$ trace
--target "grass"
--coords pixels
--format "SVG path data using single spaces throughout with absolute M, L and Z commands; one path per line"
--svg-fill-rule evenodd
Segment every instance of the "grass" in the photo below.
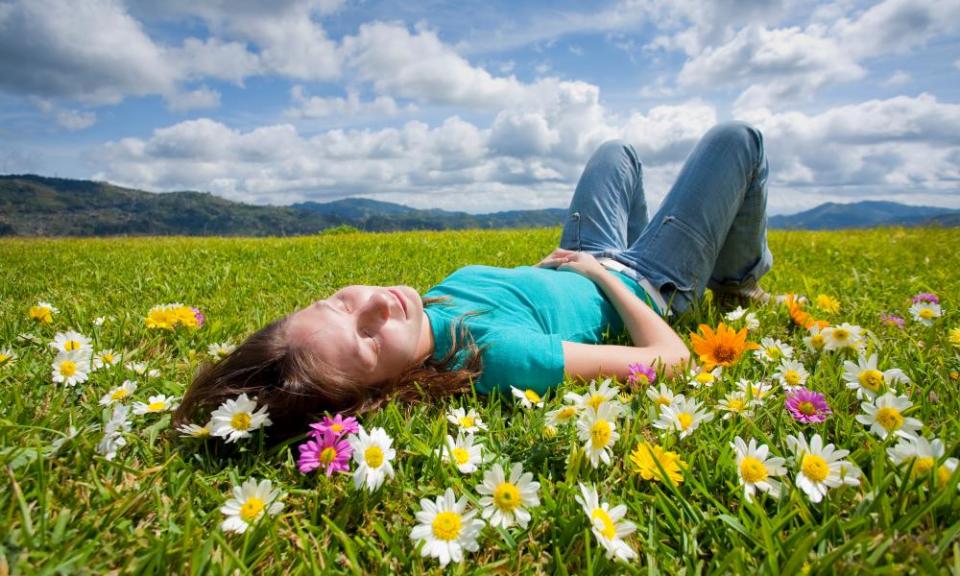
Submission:
M 507 267 L 533 264 L 555 247 L 560 229 L 337 235 L 279 239 L 168 238 L 2 240 L 0 250 L 0 348 L 11 347 L 19 358 L 0 369 L 0 573 L 322 573 L 367 574 L 442 572 L 435 559 L 421 557 L 409 536 L 421 498 L 438 496 L 448 487 L 476 502 L 481 473 L 465 476 L 431 456 L 447 433 L 456 434 L 443 415 L 452 406 L 476 406 L 488 426 L 487 445 L 505 461 L 519 461 L 541 482 L 540 503 L 527 530 L 483 529 L 479 551 L 445 570 L 454 573 L 541 573 L 574 574 L 639 573 L 960 573 L 960 493 L 893 467 L 884 450 L 890 447 L 853 418 L 861 411 L 854 392 L 843 385 L 842 355 L 809 356 L 785 309 L 774 305 L 755 309 L 762 326 L 751 338 L 776 337 L 794 346 L 811 375 L 809 385 L 825 394 L 835 414 L 821 425 L 798 425 L 785 413 L 780 392 L 750 419 L 712 420 L 681 441 L 650 426 L 656 415 L 644 393 L 630 398 L 634 416 L 620 422 L 613 466 L 590 467 L 571 427 L 548 439 L 543 433 L 545 410 L 526 411 L 507 398 L 464 396 L 418 406 L 394 405 L 361 420 L 367 428 L 382 425 L 394 439 L 396 476 L 374 495 L 354 490 L 349 476 L 302 475 L 296 470 L 296 442 L 265 450 L 261 437 L 244 443 L 231 455 L 218 454 L 210 445 L 176 437 L 167 416 L 134 416 L 128 443 L 111 462 L 96 453 L 100 426 L 109 413 L 97 403 L 102 394 L 133 375 L 122 367 L 94 372 L 88 382 L 71 389 L 51 383 L 49 342 L 55 333 L 73 328 L 94 339 L 94 349 L 111 348 L 160 370 L 160 377 L 139 380 L 135 401 L 157 392 L 180 396 L 210 343 L 240 340 L 269 321 L 347 284 L 410 285 L 422 293 L 461 265 L 484 264 Z M 913 382 L 899 388 L 915 402 L 908 414 L 922 420 L 924 437 L 943 439 L 949 456 L 960 456 L 960 397 L 953 371 L 960 370 L 960 355 L 948 340 L 948 329 L 960 325 L 960 234 L 950 229 L 881 229 L 851 232 L 770 232 L 775 265 L 762 283 L 773 293 L 829 294 L 841 300 L 839 314 L 814 313 L 835 323 L 851 322 L 874 333 L 868 348 L 879 355 L 881 369 L 901 367 Z M 793 484 L 795 467 L 785 437 L 815 431 L 845 450 L 863 471 L 861 486 L 832 489 L 821 504 L 813 504 Z M 575 498 L 578 481 L 597 485 L 602 500 L 625 505 L 638 530 L 628 538 L 640 558 L 626 565 L 607 560 Z M 730 442 L 736 436 L 756 438 L 789 461 L 782 499 L 761 496 L 751 505 L 743 499 Z M 284 511 L 239 536 L 220 531 L 221 507 L 233 485 L 250 477 L 269 478 L 286 493 Z M 627 453 L 644 438 L 658 440 L 689 463 L 681 485 L 643 481 L 631 468 Z M 159 333 L 145 329 L 143 318 L 152 305 L 178 301 L 202 308 L 208 323 L 197 332 Z M 881 310 L 906 316 L 912 294 L 923 291 L 938 293 L 946 313 L 930 329 L 908 319 L 904 330 L 880 324 Z M 768 379 L 773 370 L 746 358 L 713 387 L 696 390 L 677 380 L 669 385 L 714 407 L 739 378 Z M 721 316 L 709 305 L 674 327 L 686 340 L 699 322 L 716 325 Z M 30 322 L 26 311 L 40 299 L 61 309 L 49 327 Z M 546 402 L 548 410 L 562 404 L 562 391 L 584 388 L 569 381 Z M 23 332 L 41 337 L 38 345 L 17 338 Z M 97 316 L 109 316 L 102 327 L 92 325 Z

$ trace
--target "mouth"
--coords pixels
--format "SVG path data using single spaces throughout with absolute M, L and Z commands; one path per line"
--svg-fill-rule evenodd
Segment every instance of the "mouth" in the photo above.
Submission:
M 403 298 L 401 293 L 399 291 L 392 289 L 387 290 L 399 301 L 402 310 L 405 318 L 407 318 L 407 310 L 406 303 Z

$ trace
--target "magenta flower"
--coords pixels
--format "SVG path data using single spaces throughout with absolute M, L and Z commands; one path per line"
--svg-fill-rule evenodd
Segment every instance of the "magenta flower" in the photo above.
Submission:
M 654 383 L 656 379 L 656 372 L 654 368 L 640 363 L 628 364 L 629 372 L 627 382 L 630 385 L 649 385 Z
M 300 456 L 298 460 L 298 467 L 301 473 L 307 473 L 319 468 L 323 468 L 329 478 L 334 471 L 349 472 L 349 462 L 353 452 L 349 443 L 345 438 L 341 438 L 328 431 L 317 438 L 308 440 L 299 446 Z
M 881 313 L 881 320 L 885 325 L 890 326 L 896 326 L 900 328 L 904 328 L 904 318 L 893 314 Z
M 192 306 L 192 310 L 196 319 L 198 328 L 203 326 L 205 319 L 204 315 L 199 308 L 193 307 Z
M 338 438 L 347 434 L 356 433 L 359 431 L 359 424 L 355 417 L 350 417 L 344 418 L 338 413 L 332 418 L 326 415 L 321 422 L 317 422 L 310 425 L 312 429 L 308 434 L 314 438 L 319 439 L 328 431 L 332 432 Z
M 819 423 L 824 421 L 832 412 L 826 402 L 824 395 L 801 386 L 788 394 L 785 405 L 787 409 L 795 420 L 804 423 Z
M 921 302 L 925 302 L 939 304 L 939 298 L 935 294 L 929 293 L 918 293 L 917 295 L 913 296 L 912 300 L 914 303 Z

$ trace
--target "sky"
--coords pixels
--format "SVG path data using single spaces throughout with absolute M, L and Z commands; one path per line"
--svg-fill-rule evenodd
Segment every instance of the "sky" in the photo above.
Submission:
M 960 0 L 886 0 L 881 2 L 784 0 L 438 1 L 383 0 L 0 0 L 0 174 L 27 173 L 104 181 L 150 191 L 200 190 L 245 203 L 272 205 L 362 197 L 408 205 L 479 213 L 519 209 L 566 208 L 589 156 L 602 142 L 617 138 L 634 145 L 642 165 L 644 190 L 651 210 L 656 210 L 700 136 L 720 121 L 742 120 L 761 130 L 769 163 L 768 214 L 794 213 L 829 201 L 890 200 L 909 204 L 960 207 Z

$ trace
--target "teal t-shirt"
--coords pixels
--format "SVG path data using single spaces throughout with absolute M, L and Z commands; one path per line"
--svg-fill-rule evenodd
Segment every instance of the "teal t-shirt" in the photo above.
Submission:
M 565 374 L 561 341 L 600 344 L 606 331 L 615 337 L 624 331 L 624 324 L 612 302 L 593 281 L 575 272 L 530 266 L 509 268 L 473 265 L 458 269 L 424 294 L 424 298 L 446 296 L 448 300 L 425 307 L 434 334 L 435 346 L 433 358 L 439 360 L 447 354 L 452 344 L 451 328 L 464 313 L 471 311 L 484 312 L 465 318 L 465 325 L 478 346 L 488 346 L 483 353 L 483 373 L 474 384 L 478 393 L 487 394 L 496 389 L 509 394 L 511 386 L 534 390 L 541 394 L 562 383 Z M 610 271 L 654 310 L 659 311 L 646 291 L 634 280 L 619 272 Z M 454 365 L 458 368 L 468 356 L 468 350 L 460 350 Z

